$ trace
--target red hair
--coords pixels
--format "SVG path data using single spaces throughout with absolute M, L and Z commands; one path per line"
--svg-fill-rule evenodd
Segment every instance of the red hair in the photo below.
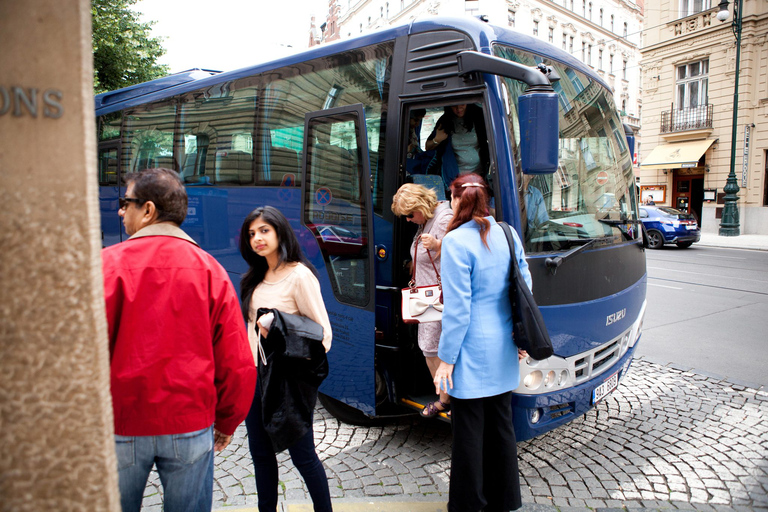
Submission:
M 458 176 L 450 185 L 451 195 L 459 201 L 451 222 L 448 227 L 449 232 L 469 221 L 473 220 L 479 224 L 482 242 L 488 248 L 487 238 L 490 228 L 490 222 L 485 218 L 488 214 L 488 201 L 490 191 L 487 184 L 479 175 L 471 173 Z

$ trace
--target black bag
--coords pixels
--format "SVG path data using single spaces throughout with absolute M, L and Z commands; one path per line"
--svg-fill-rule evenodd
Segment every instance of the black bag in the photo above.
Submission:
M 553 355 L 553 347 L 544 320 L 528 286 L 520 272 L 514 248 L 514 241 L 510 226 L 504 222 L 499 223 L 505 233 L 510 249 L 512 259 L 509 294 L 512 307 L 514 340 L 519 349 L 525 350 L 534 360 L 543 360 Z

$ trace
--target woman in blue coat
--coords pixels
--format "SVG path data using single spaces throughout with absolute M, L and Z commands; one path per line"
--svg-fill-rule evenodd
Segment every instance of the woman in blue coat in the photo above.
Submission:
M 453 218 L 442 244 L 442 279 L 444 308 L 438 354 L 440 364 L 435 374 L 436 391 L 447 389 L 452 398 L 453 445 L 448 510 L 465 512 L 515 510 L 521 506 L 516 444 L 512 418 L 511 393 L 519 385 L 519 360 L 527 355 L 516 347 L 512 337 L 512 312 L 508 292 L 511 258 L 508 244 L 502 229 L 488 213 L 489 188 L 482 178 L 474 174 L 458 176 L 451 185 Z M 513 229 L 517 261 L 521 272 L 530 288 L 531 277 L 519 237 Z

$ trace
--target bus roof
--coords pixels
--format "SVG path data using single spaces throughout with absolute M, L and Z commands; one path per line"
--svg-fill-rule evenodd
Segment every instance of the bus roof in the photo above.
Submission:
M 610 90 L 609 86 L 590 68 L 570 54 L 551 44 L 510 29 L 491 25 L 473 17 L 457 18 L 429 16 L 418 18 L 405 25 L 387 28 L 358 37 L 326 44 L 282 58 L 226 72 L 221 72 L 196 68 L 114 91 L 100 94 L 95 97 L 96 115 L 102 115 L 126 108 L 188 92 L 227 81 L 235 80 L 279 68 L 394 39 L 401 36 L 443 29 L 451 29 L 465 32 L 475 43 L 480 51 L 489 53 L 491 43 L 498 42 L 558 61 L 585 74 Z

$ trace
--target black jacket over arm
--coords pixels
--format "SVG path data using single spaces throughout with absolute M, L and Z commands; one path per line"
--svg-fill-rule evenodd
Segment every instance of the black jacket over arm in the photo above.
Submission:
M 329 368 L 323 343 L 323 327 L 310 319 L 299 315 L 288 314 L 275 309 L 260 308 L 257 312 L 257 318 L 269 312 L 274 313 L 274 319 L 266 339 L 261 339 L 267 362 L 266 366 L 259 357 L 258 364 L 258 377 L 261 388 L 262 418 L 265 429 L 271 439 L 275 452 L 280 452 L 290 447 L 311 429 L 313 411 L 316 403 L 319 386 L 328 374 Z

